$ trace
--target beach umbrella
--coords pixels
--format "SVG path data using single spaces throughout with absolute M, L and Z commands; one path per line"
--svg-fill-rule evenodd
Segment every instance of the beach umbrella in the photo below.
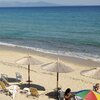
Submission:
M 48 64 L 42 65 L 43 69 L 49 71 L 53 72 L 57 72 L 57 99 L 58 97 L 58 83 L 59 77 L 59 73 L 65 73 L 72 72 L 74 70 L 68 66 L 63 62 L 61 60 L 60 61 L 58 57 L 58 60 L 55 62 L 50 63 Z
M 38 65 L 43 63 L 39 60 L 30 56 L 25 56 L 27 57 L 24 57 L 16 61 L 17 64 L 26 65 L 28 65 L 28 81 L 27 81 L 29 85 L 30 88 L 30 81 L 31 83 L 30 76 L 30 65 Z
M 84 100 L 100 100 L 100 94 L 91 90 L 80 90 L 82 91 L 78 91 L 75 95 L 80 97 Z
M 100 79 L 100 68 L 93 68 L 91 69 L 82 71 L 81 74 L 81 75 L 93 78 L 98 79 Z

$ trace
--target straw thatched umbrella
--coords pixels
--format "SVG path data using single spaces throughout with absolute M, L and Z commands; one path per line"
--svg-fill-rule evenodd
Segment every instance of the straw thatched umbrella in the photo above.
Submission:
M 28 81 L 27 81 L 29 85 L 30 88 L 30 81 L 31 83 L 30 76 L 30 65 L 38 65 L 43 63 L 39 60 L 37 60 L 37 59 L 30 56 L 25 56 L 27 57 L 24 57 L 16 61 L 17 64 L 26 65 L 28 65 Z
M 46 65 L 42 65 L 43 69 L 49 71 L 53 72 L 57 72 L 57 99 L 58 97 L 58 85 L 59 77 L 59 73 L 68 73 L 73 71 L 73 69 L 68 66 L 63 62 L 59 60 L 59 57 L 58 60 L 56 62 L 47 64 Z
M 100 79 L 100 68 L 93 68 L 91 69 L 82 71 L 81 74 L 81 75 L 86 76 L 91 78 Z

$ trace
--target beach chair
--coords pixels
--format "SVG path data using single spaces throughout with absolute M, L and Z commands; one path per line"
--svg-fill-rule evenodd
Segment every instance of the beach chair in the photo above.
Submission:
M 30 91 L 28 92 L 27 93 L 27 97 L 30 96 L 40 97 L 39 96 L 39 94 L 37 89 L 36 88 L 30 87 Z
M 8 75 L 4 74 L 1 73 L 1 78 L 2 78 L 5 77 L 3 78 L 8 78 Z
M 11 85 L 9 83 L 5 77 L 3 77 L 1 78 L 2 82 L 5 82 L 3 83 L 7 86 Z
M 58 92 L 58 94 L 59 100 L 64 100 L 64 91 L 60 89 Z
M 4 77 L 3 76 L 1 80 L 5 83 L 6 86 L 14 85 L 18 85 L 23 83 L 21 82 L 8 82 L 8 80 Z
M 32 88 L 31 86 L 30 91 L 32 96 L 34 96 L 38 97 L 39 95 L 38 90 L 36 88 Z
M 6 91 L 6 87 L 4 83 L 1 81 L 0 80 L 0 85 L 3 90 Z
M 0 86 L 1 86 L 4 93 L 6 93 L 6 95 L 8 95 L 12 97 L 13 98 L 14 98 L 17 91 L 17 89 L 16 85 L 12 85 L 8 87 L 6 87 L 5 83 L 1 81 L 0 82 Z
M 4 82 L 0 81 L 0 85 L 2 89 L 2 93 L 3 92 L 7 94 L 9 94 L 9 91 L 7 90 L 5 85 Z
M 16 79 L 20 81 L 22 81 L 22 75 L 18 72 L 16 72 Z

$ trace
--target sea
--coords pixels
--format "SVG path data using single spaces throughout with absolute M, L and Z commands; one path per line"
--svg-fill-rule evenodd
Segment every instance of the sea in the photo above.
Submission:
M 65 7 L 10 7 L 0 8 L 0 45 L 11 46 L 17 46 L 22 48 L 26 48 L 46 53 L 59 55 L 66 56 L 76 57 L 86 59 L 90 59 L 96 61 L 100 61 L 100 6 L 67 6 Z

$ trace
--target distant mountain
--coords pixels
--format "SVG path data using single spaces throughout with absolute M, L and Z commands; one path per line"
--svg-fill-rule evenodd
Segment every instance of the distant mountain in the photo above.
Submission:
M 41 1 L 39 2 L 32 3 L 33 6 L 59 6 L 57 4 L 51 3 Z
M 0 2 L 0 7 L 43 7 L 50 6 L 48 7 L 53 6 L 58 6 L 60 5 L 56 4 L 45 2 L 41 1 L 39 2 Z

